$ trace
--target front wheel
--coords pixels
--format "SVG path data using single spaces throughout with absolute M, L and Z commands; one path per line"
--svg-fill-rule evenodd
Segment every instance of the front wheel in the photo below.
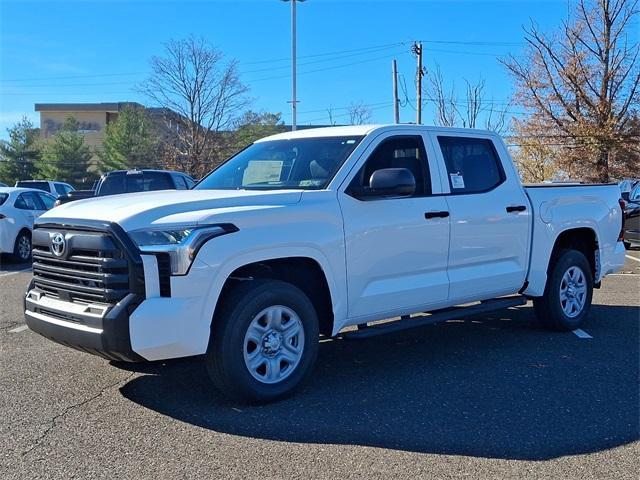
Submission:
M 275 280 L 252 280 L 240 282 L 224 300 L 214 319 L 206 361 L 210 377 L 217 388 L 232 399 L 253 403 L 265 403 L 283 398 L 291 394 L 310 374 L 317 356 L 319 331 L 317 315 L 312 303 L 300 289 L 288 283 Z
M 533 300 L 534 308 L 538 320 L 545 326 L 554 330 L 567 331 L 574 330 L 580 326 L 588 314 L 591 305 L 593 290 L 593 278 L 590 265 L 583 253 L 575 250 L 563 250 L 556 256 L 555 260 L 548 273 L 548 277 L 544 295 Z

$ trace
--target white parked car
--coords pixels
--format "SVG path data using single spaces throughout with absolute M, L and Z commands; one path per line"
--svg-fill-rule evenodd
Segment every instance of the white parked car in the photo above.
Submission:
M 65 345 L 118 360 L 158 360 L 203 354 L 213 383 L 229 396 L 245 401 L 267 402 L 288 395 L 311 373 L 318 350 L 318 335 L 364 337 L 524 304 L 532 299 L 538 319 L 547 328 L 566 331 L 578 328 L 588 315 L 594 288 L 599 288 L 604 276 L 621 269 L 626 255 L 622 239 L 623 218 L 618 185 L 522 185 L 503 140 L 494 132 L 404 125 L 339 127 L 282 133 L 256 142 L 214 170 L 191 190 L 169 190 L 92 198 L 63 205 L 40 217 L 33 232 L 33 279 L 25 296 L 26 322 L 32 330 Z
M 31 239 L 34 220 L 46 211 L 52 208 L 55 202 L 55 197 L 40 190 L 10 187 L 0 187 L 0 254 L 5 253 L 12 255 L 19 261 L 28 261 L 31 256 Z
M 62 195 L 66 195 L 70 192 L 76 190 L 73 186 L 63 182 L 43 180 L 24 180 L 16 182 L 15 187 L 28 188 L 44 191 L 52 195 L 57 198 Z

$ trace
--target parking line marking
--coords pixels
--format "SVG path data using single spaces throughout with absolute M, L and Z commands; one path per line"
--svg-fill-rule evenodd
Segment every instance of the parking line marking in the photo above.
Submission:
M 29 268 L 24 269 L 0 274 L 0 277 L 4 277 L 13 275 L 31 270 L 30 266 Z
M 640 258 L 637 258 L 633 256 L 629 255 L 625 255 L 625 257 L 636 261 L 639 262 L 640 262 Z
M 576 329 L 572 331 L 577 337 L 584 339 L 592 339 L 593 337 L 583 330 L 581 329 Z
M 28 329 L 28 327 L 27 325 L 23 325 L 9 330 L 9 333 L 18 333 Z

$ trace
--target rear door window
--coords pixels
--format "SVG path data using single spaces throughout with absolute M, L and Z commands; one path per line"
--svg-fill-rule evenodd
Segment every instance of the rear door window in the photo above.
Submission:
M 8 198 L 8 194 L 4 193 L 0 193 L 0 205 L 3 205 L 7 199 Z
M 54 184 L 55 191 L 60 195 L 65 195 L 67 192 L 63 184 L 59 184 L 58 183 Z
M 174 174 L 173 177 L 174 180 L 176 185 L 176 188 L 180 190 L 188 189 L 185 179 L 182 175 L 178 174 Z
M 27 192 L 20 195 L 17 199 L 15 203 L 15 207 L 19 209 L 28 210 L 45 210 L 44 206 L 35 193 L 31 192 Z
M 174 183 L 171 179 L 170 174 L 162 172 L 144 172 L 141 179 L 137 179 L 135 186 L 136 190 L 128 190 L 131 191 L 151 191 L 171 189 L 175 189 Z
M 501 184 L 506 178 L 496 151 L 491 140 L 479 138 L 457 137 L 438 136 L 438 140 L 447 169 L 448 179 L 452 194 L 468 194 L 485 192 L 491 190 Z

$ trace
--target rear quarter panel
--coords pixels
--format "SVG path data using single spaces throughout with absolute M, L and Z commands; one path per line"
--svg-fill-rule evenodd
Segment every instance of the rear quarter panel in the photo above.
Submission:
M 621 268 L 624 262 L 624 245 L 617 241 L 621 229 L 622 213 L 618 203 L 620 192 L 616 185 L 577 185 L 575 186 L 528 186 L 525 190 L 530 199 L 533 210 L 533 231 L 530 268 L 528 278 L 529 284 L 524 293 L 533 296 L 541 296 L 544 292 L 550 258 L 557 238 L 564 231 L 579 228 L 589 228 L 595 232 L 598 249 L 596 259 L 597 263 L 596 282 L 601 280 L 604 275 L 615 272 Z

